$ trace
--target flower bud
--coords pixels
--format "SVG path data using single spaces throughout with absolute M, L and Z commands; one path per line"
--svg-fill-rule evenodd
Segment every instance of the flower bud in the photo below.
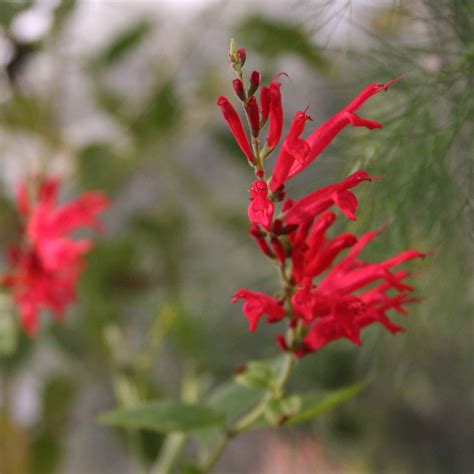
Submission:
M 271 93 L 269 87 L 263 86 L 260 92 L 260 102 L 262 114 L 262 127 L 263 125 L 267 121 L 269 114 L 270 109 Z
M 240 64 L 240 66 L 243 66 L 245 64 L 246 58 L 246 52 L 244 48 L 237 49 L 236 56 Z
M 282 220 L 280 219 L 275 219 L 272 230 L 274 234 L 279 235 L 283 234 L 284 230 L 284 226 Z
M 245 100 L 245 93 L 243 84 L 241 80 L 237 78 L 233 80 L 233 88 L 235 93 L 240 100 L 243 101 Z
M 255 70 L 251 73 L 250 78 L 250 86 L 248 91 L 248 95 L 251 96 L 255 93 L 259 86 L 261 81 L 261 73 Z
M 289 349 L 285 336 L 282 334 L 280 334 L 276 336 L 276 342 L 278 346 L 283 352 L 287 352 Z
M 273 249 L 273 250 L 278 260 L 282 263 L 284 263 L 286 258 L 286 251 L 283 245 L 279 239 L 275 237 L 271 237 L 271 242 Z
M 257 101 L 253 95 L 247 103 L 245 107 L 249 120 L 251 126 L 252 132 L 253 137 L 258 137 L 260 130 L 260 121 L 259 110 L 258 106 Z
M 249 235 L 256 239 L 263 238 L 266 236 L 266 233 L 262 230 L 258 224 L 254 223 L 252 223 L 248 231 Z

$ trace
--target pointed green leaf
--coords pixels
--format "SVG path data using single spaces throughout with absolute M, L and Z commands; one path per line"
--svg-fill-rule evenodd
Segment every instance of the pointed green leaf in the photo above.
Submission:
M 366 387 L 367 383 L 365 381 L 343 388 L 332 391 L 309 394 L 301 396 L 302 402 L 302 406 L 301 410 L 297 415 L 290 418 L 286 423 L 286 425 L 293 425 L 302 423 L 310 420 L 338 406 L 344 402 L 357 395 Z
M 151 24 L 146 19 L 137 23 L 117 36 L 100 55 L 98 61 L 101 65 L 108 66 L 123 58 L 126 54 L 140 43 L 151 31 Z
M 216 388 L 207 399 L 207 403 L 211 406 L 226 414 L 228 420 L 232 420 L 247 412 L 257 404 L 263 395 L 264 391 L 262 390 L 240 385 L 232 381 L 224 384 Z
M 164 433 L 173 432 L 188 432 L 212 426 L 224 424 L 225 420 L 224 414 L 206 405 L 200 404 L 185 404 L 181 402 L 165 401 L 155 401 L 146 403 L 132 408 L 115 410 L 104 414 L 99 417 L 100 422 L 107 425 L 135 429 L 146 429 Z

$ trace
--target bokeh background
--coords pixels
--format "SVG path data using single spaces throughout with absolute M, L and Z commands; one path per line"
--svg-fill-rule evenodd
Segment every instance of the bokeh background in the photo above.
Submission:
M 237 288 L 273 289 L 273 270 L 247 236 L 246 210 L 251 172 L 220 117 L 214 101 L 221 94 L 231 95 L 231 73 L 226 56 L 231 36 L 247 49 L 248 69 L 259 69 L 267 82 L 281 70 L 289 74 L 282 87 L 287 121 L 306 105 L 317 124 L 342 107 L 365 85 L 404 75 L 403 81 L 366 104 L 363 115 L 385 123 L 381 131 L 346 129 L 310 168 L 287 186 L 294 196 L 339 179 L 360 166 L 385 179 L 357 191 L 361 203 L 357 222 L 347 225 L 352 232 L 389 224 L 370 257 L 380 259 L 408 247 L 434 252 L 416 271 L 422 303 L 411 309 L 406 334 L 394 337 L 375 326 L 364 333 L 362 349 L 341 341 L 302 361 L 291 382 L 297 388 L 335 388 L 366 379 L 372 380 L 361 396 L 303 428 L 251 433 L 231 445 L 218 468 L 219 473 L 456 474 L 471 473 L 474 463 L 473 369 L 474 107 L 474 3 L 469 0 L 342 0 L 256 1 L 21 0 L 0 2 L 0 244 L 2 251 L 17 237 L 18 222 L 12 199 L 14 184 L 27 174 L 43 169 L 64 179 L 64 199 L 93 188 L 104 189 L 114 201 L 80 284 L 79 300 L 62 324 L 54 325 L 44 316 L 41 332 L 33 340 L 23 336 L 14 309 L 6 294 L 0 294 L 0 470 L 1 474 L 44 473 L 90 474 L 138 472 L 139 460 L 153 459 L 162 440 L 156 434 L 140 433 L 138 438 L 98 425 L 96 415 L 117 405 L 127 406 L 140 399 L 179 395 L 182 374 L 197 380 L 201 392 L 230 377 L 235 366 L 249 359 L 275 355 L 272 331 L 249 334 L 239 308 L 230 304 L 230 297 Z

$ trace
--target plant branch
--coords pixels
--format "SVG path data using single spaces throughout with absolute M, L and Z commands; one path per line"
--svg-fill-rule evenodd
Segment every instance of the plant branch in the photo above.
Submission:
M 251 428 L 252 426 L 262 415 L 268 402 L 275 396 L 280 396 L 283 394 L 285 385 L 290 375 L 295 361 L 295 356 L 291 353 L 287 353 L 284 360 L 281 370 L 275 382 L 265 393 L 257 405 L 249 412 L 237 421 L 231 429 L 227 430 L 222 440 L 216 447 L 202 467 L 202 471 L 205 473 L 211 472 L 229 443 L 235 437 Z

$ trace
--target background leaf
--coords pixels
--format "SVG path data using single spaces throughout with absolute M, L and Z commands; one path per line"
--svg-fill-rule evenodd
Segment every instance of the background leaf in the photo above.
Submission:
M 301 395 L 302 406 L 300 413 L 290 418 L 286 423 L 288 425 L 296 425 L 310 420 L 326 412 L 335 408 L 341 404 L 357 395 L 367 386 L 367 382 L 362 382 L 340 389 L 324 393 L 320 393 Z
M 261 16 L 253 16 L 243 21 L 237 29 L 237 35 L 240 43 L 245 44 L 247 48 L 258 51 L 270 58 L 275 58 L 285 53 L 291 53 L 299 57 L 312 66 L 320 70 L 326 70 L 328 65 L 327 61 L 319 49 L 311 40 L 300 25 L 296 24 L 291 24 L 285 21 L 280 21 Z
M 133 408 L 113 411 L 100 416 L 99 421 L 104 424 L 126 428 L 147 429 L 165 433 L 178 431 L 185 432 L 196 430 L 217 425 L 222 425 L 225 421 L 225 415 L 217 410 L 213 409 L 206 405 L 200 404 L 191 405 L 178 402 L 164 401 L 145 403 Z

